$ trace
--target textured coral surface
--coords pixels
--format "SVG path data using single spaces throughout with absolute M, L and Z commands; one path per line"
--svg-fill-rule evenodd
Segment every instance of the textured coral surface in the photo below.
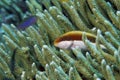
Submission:
M 0 80 L 120 80 L 120 0 L 1 0 L 0 3 L 0 60 Z M 64 49 L 56 48 L 54 45 L 54 40 L 62 35 L 69 31 L 82 31 L 82 40 L 86 46 L 88 50 L 83 52 L 80 48 Z M 90 33 L 96 35 L 95 44 L 93 45 L 91 41 L 87 39 L 87 33 Z

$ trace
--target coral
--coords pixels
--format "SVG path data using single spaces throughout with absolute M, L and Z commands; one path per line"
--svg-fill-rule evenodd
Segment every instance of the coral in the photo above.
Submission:
M 1 6 L 0 11 L 0 15 L 1 13 L 0 18 L 0 26 L 2 22 L 3 23 L 9 24 L 14 23 L 16 25 L 22 20 L 23 20 L 26 15 L 25 13 L 27 12 L 28 8 L 24 2 L 22 1 L 24 0 L 8 0 L 10 1 L 6 0 L 2 0 L 1 2 L 0 0 L 0 8 Z
M 0 35 L 2 36 L 0 40 L 1 41 L 0 46 L 0 80 L 119 80 L 120 78 L 120 35 L 120 22 L 119 24 L 120 18 L 120 7 L 119 0 L 24 0 L 26 1 L 20 0 L 30 9 L 27 10 L 29 14 L 37 17 L 36 24 L 32 25 L 28 27 L 24 30 L 19 30 L 14 22 L 11 24 L 2 22 L 1 29 L 4 32 Z M 87 47 L 89 51 L 83 51 L 74 47 L 70 50 L 59 49 L 54 46 L 54 40 L 64 33 L 70 31 L 75 31 L 73 30 L 82 31 L 82 39 Z M 8 3 L 7 0 L 2 0 L 0 5 L 5 9 L 9 8 L 12 2 L 15 2 L 13 6 L 15 10 L 19 12 L 19 15 L 15 15 L 23 20 L 25 15 L 29 15 L 21 11 L 22 9 L 17 4 L 16 0 L 11 0 Z M 88 32 L 92 34 L 96 35 L 95 45 L 93 45 L 91 41 L 88 40 L 86 35 Z M 11 7 L 9 10 L 14 11 Z M 17 23 L 20 23 L 19 19 Z M 101 44 L 103 47 L 102 49 Z M 16 14 L 18 13 L 13 13 Z

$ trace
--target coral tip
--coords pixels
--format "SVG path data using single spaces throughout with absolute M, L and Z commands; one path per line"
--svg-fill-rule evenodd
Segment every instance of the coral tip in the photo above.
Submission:
M 82 36 L 83 32 L 81 31 L 72 31 L 68 32 L 59 37 L 54 41 L 54 45 L 59 48 L 65 49 L 78 48 L 82 49 L 86 49 L 86 47 L 83 41 L 82 40 Z M 95 35 L 90 33 L 86 33 L 87 39 L 94 43 L 96 38 L 96 36 Z
M 70 0 L 60 0 L 60 2 L 68 2 Z

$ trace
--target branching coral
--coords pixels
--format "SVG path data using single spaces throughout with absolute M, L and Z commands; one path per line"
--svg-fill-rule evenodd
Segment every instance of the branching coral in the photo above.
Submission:
M 39 1 L 35 0 L 26 0 L 26 4 L 27 4 L 31 12 L 28 12 L 31 14 L 37 17 L 38 19 L 36 23 L 22 31 L 16 28 L 18 27 L 14 25 L 14 23 L 10 25 L 6 24 L 2 24 L 2 30 L 4 30 L 4 34 L 2 34 L 2 38 L 0 46 L 0 79 L 3 80 L 59 80 L 119 80 L 120 78 L 120 35 L 120 25 L 119 23 L 120 19 L 119 4 L 119 0 L 113 0 L 115 1 L 109 0 L 43 0 Z M 54 40 L 62 34 L 69 31 L 73 31 L 74 30 L 78 30 L 83 31 L 82 38 L 84 42 L 88 49 L 88 51 L 84 52 L 79 49 L 75 48 L 74 48 L 70 50 L 64 50 L 54 47 L 53 42 Z M 96 41 L 94 46 L 89 40 L 88 40 L 86 36 L 86 32 L 92 33 L 92 34 L 96 35 Z M 22 13 L 21 11 L 20 14 Z M 103 47 L 100 46 L 102 45 Z

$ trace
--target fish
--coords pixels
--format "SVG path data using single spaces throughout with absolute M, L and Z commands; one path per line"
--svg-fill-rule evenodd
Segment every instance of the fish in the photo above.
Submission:
M 82 37 L 83 31 L 72 31 L 68 32 L 62 35 L 56 39 L 54 41 L 54 46 L 62 49 L 67 49 L 80 48 L 82 50 L 87 50 L 87 48 L 85 44 L 84 45 L 84 41 L 82 41 Z M 96 37 L 96 35 L 89 33 L 86 32 L 87 39 L 89 40 L 93 43 L 95 43 Z
M 14 74 L 15 64 L 15 58 L 16 52 L 18 48 L 15 48 L 11 57 L 10 64 L 10 69 L 13 74 Z
M 35 16 L 30 16 L 24 20 L 22 20 L 24 21 L 20 23 L 17 27 L 19 30 L 24 30 L 28 27 L 36 23 L 37 21 L 37 17 Z

